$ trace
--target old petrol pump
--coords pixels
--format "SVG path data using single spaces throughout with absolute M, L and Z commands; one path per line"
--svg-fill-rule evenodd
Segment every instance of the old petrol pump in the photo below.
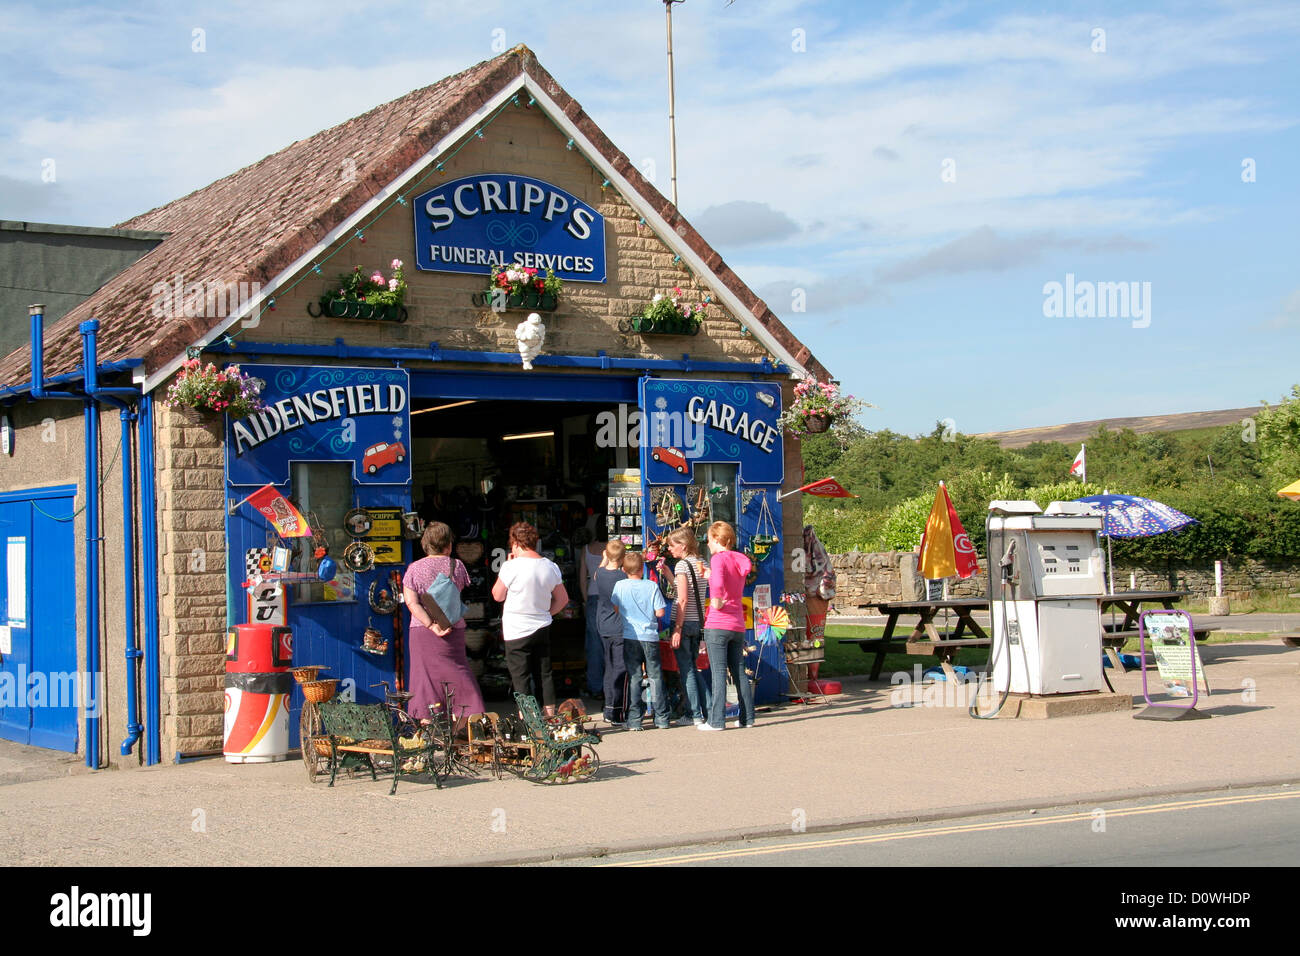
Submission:
M 990 566 L 990 596 L 993 632 L 989 666 L 994 692 L 1001 695 L 997 710 L 1011 693 L 1038 696 L 1070 694 L 1103 690 L 1100 602 L 1104 592 L 1103 567 L 1098 537 L 1103 519 L 1087 514 L 1087 506 L 1073 502 L 1052 502 L 1044 513 L 1032 501 L 993 501 L 986 522 L 986 537 Z

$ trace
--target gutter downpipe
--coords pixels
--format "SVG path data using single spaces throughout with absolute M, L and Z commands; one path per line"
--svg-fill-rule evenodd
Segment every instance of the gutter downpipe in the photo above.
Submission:
M 121 744 L 120 753 L 124 756 L 131 753 L 144 728 L 139 722 L 137 701 L 138 667 L 136 661 L 143 656 L 136 643 L 136 601 L 134 547 L 134 499 L 131 427 L 137 416 L 128 404 L 119 397 L 140 398 L 140 393 L 135 388 L 105 388 L 98 385 L 97 336 L 99 321 L 92 319 L 79 326 L 83 339 L 83 366 L 85 377 L 85 390 L 93 402 L 104 401 L 119 408 L 121 425 L 122 493 L 124 600 L 124 655 L 128 672 L 125 676 L 127 703 L 127 736 Z M 89 575 L 91 567 L 88 551 L 88 578 L 92 581 L 96 611 L 99 602 L 98 553 L 95 554 L 95 575 Z M 98 408 L 91 407 L 96 433 L 98 428 Z M 93 518 L 95 522 L 95 539 L 99 540 L 97 506 Z M 88 548 L 91 542 L 90 513 L 88 508 Z M 95 636 L 97 649 L 98 629 L 96 625 Z
M 141 397 L 137 420 L 137 429 L 140 460 L 140 489 L 142 514 L 141 527 L 145 680 L 145 763 L 150 766 L 161 763 L 159 638 L 158 629 L 158 565 L 156 509 L 154 411 L 152 394 L 146 393 Z
M 29 306 L 32 368 L 31 393 L 35 399 L 65 399 L 82 400 L 84 396 L 73 392 L 55 391 L 48 391 L 44 388 L 43 353 L 43 304 L 34 304 Z
M 59 399 L 78 400 L 83 403 L 83 422 L 85 445 L 85 494 L 87 522 L 87 625 L 85 655 L 87 674 L 98 675 L 98 632 L 97 548 L 95 542 L 98 526 L 97 491 L 97 417 L 94 413 L 95 403 L 89 395 L 58 391 L 49 391 L 44 388 L 43 353 L 43 303 L 29 306 L 32 366 L 31 395 L 37 399 Z M 88 708 L 84 718 L 85 764 L 92 769 L 99 769 L 99 720 Z M 102 707 L 102 692 L 98 704 Z

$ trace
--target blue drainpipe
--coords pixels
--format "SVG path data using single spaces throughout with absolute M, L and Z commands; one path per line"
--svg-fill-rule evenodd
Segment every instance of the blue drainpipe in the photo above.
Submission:
M 139 404 L 137 427 L 139 439 L 141 500 L 142 514 L 141 526 L 145 679 L 145 745 L 147 766 L 161 763 L 160 665 L 158 623 L 158 562 L 156 521 L 155 446 L 153 400 L 152 394 L 144 394 Z
M 123 559 L 125 614 L 125 644 L 127 715 L 127 736 L 120 745 L 120 752 L 124 757 L 132 752 L 144 729 L 139 721 L 137 695 L 138 661 L 143 655 L 136 642 L 136 617 L 135 572 L 132 463 L 133 457 L 131 428 L 137 417 L 128 407 L 120 411 L 122 443 L 121 453 L 122 467 Z
M 130 427 L 135 417 L 129 405 L 117 396 L 139 398 L 138 389 L 100 387 L 98 383 L 97 333 L 100 322 L 93 318 L 79 325 L 83 343 L 83 365 L 85 390 L 90 399 L 87 403 L 87 470 L 88 496 L 87 519 L 87 575 L 90 585 L 87 603 L 87 633 L 94 651 L 93 664 L 88 650 L 88 668 L 91 674 L 98 673 L 99 605 L 98 542 L 100 538 L 98 506 L 98 401 L 105 401 L 119 408 L 122 432 L 123 518 L 123 550 L 124 576 L 126 685 L 127 695 L 127 737 L 120 746 L 122 755 L 129 755 L 143 728 L 138 721 L 136 701 L 137 670 L 134 662 L 141 656 L 135 642 L 135 604 L 133 502 Z M 88 717 L 87 738 L 87 764 L 97 768 L 98 763 L 91 763 L 91 725 Z M 94 718 L 94 758 L 98 759 L 98 718 Z

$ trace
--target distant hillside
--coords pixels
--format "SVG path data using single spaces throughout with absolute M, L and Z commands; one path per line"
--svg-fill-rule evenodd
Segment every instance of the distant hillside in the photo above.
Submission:
M 1239 423 L 1242 419 L 1252 417 L 1262 409 L 1261 405 L 1252 407 L 1143 417 L 1116 418 L 979 434 L 974 437 L 993 439 L 1003 448 L 1020 448 L 1039 441 L 1054 441 L 1070 444 L 1083 442 L 1103 426 L 1110 430 L 1130 429 L 1136 433 L 1157 432 L 1175 432 L 1220 427 Z

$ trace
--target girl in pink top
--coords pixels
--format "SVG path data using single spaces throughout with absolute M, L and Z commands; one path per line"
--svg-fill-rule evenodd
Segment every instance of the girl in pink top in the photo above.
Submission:
M 745 581 L 753 565 L 745 554 L 735 551 L 736 537 L 734 528 L 726 522 L 718 521 L 711 525 L 708 532 L 708 546 L 712 555 L 708 577 L 709 587 L 709 607 L 703 634 L 709 657 L 713 692 L 708 722 L 697 726 L 700 731 L 719 731 L 725 729 L 726 675 L 729 670 L 740 700 L 739 728 L 751 727 L 754 723 L 754 709 L 752 688 L 744 670 L 745 627 L 742 600 Z

